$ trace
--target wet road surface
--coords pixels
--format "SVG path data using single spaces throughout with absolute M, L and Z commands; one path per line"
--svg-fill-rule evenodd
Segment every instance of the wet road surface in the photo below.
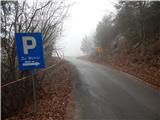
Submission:
M 107 67 L 78 59 L 70 58 L 66 58 L 70 62 L 72 74 L 74 78 L 75 86 L 75 90 L 76 112 L 75 119 L 78 120 L 160 120 L 160 91 L 152 89 L 139 80 L 133 76 Z

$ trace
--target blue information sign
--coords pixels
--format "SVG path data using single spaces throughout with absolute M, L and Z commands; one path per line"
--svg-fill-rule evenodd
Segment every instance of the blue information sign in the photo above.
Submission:
M 16 38 L 16 42 L 18 55 L 19 69 L 22 70 L 32 69 L 39 68 L 43 68 L 45 67 L 44 64 L 43 50 L 42 41 L 42 34 L 40 33 L 16 33 L 15 38 Z

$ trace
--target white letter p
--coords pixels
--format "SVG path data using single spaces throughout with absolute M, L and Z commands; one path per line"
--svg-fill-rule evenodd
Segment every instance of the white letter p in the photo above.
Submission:
M 36 41 L 34 37 L 28 36 L 24 36 L 23 38 L 22 36 L 23 46 L 24 54 L 28 54 L 28 50 L 30 49 L 34 49 L 36 46 Z M 29 44 L 28 46 L 27 41 L 31 41 L 32 43 L 30 46 Z

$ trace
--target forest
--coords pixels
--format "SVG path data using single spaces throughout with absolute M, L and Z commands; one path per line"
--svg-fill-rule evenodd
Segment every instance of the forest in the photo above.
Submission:
M 106 64 L 110 64 L 111 66 L 116 68 L 134 75 L 142 79 L 153 86 L 160 87 L 160 77 L 159 73 L 160 67 L 160 1 L 138 1 L 134 2 L 130 1 L 120 1 L 120 2 L 113 4 L 116 9 L 116 13 L 107 13 L 103 18 L 97 25 L 96 31 L 92 37 L 86 36 L 83 39 L 81 46 L 81 50 L 85 53 L 89 55 L 92 60 Z M 103 51 L 99 54 L 95 48 L 101 47 Z

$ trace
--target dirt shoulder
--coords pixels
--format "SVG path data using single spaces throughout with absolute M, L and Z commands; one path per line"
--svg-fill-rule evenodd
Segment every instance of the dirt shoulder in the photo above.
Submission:
M 73 118 L 74 112 L 74 108 L 73 89 L 73 84 L 71 79 L 70 74 L 68 67 L 68 66 L 64 60 L 57 60 L 58 65 L 55 66 L 43 72 L 39 72 L 38 77 L 39 81 L 38 82 L 38 90 L 39 110 L 37 114 L 36 115 L 32 113 L 34 110 L 34 105 L 33 98 L 30 99 L 33 99 L 29 102 L 31 103 L 26 104 L 23 110 L 16 115 L 6 119 L 7 120 L 72 120 Z M 56 63 L 50 62 L 48 65 L 48 67 Z

